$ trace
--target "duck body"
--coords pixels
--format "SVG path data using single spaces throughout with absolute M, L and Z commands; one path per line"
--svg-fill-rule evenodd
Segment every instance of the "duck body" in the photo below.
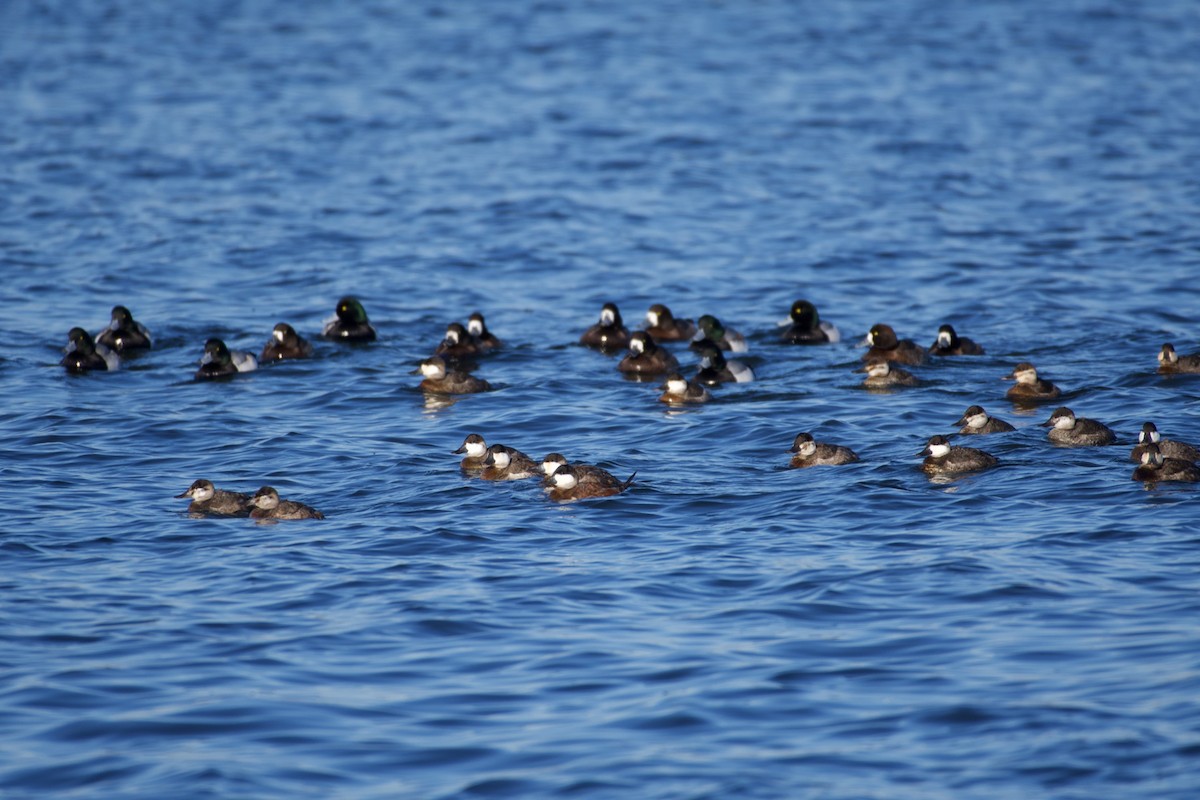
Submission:
M 1139 434 L 1138 444 L 1131 451 L 1130 460 L 1137 462 L 1142 461 L 1142 454 L 1151 444 L 1155 445 L 1163 457 L 1195 462 L 1200 460 L 1200 448 L 1185 443 L 1163 438 L 1153 422 L 1146 422 Z
M 460 468 L 467 473 L 479 473 L 484 469 L 486 459 L 488 455 L 488 446 L 483 437 L 477 434 L 469 434 L 464 440 L 461 446 L 453 452 L 457 454 L 465 454 L 460 463 Z
M 59 362 L 69 373 L 78 374 L 94 371 L 117 371 L 120 366 L 120 357 L 104 345 L 96 343 L 88 332 L 79 326 L 70 330 L 68 334 L 68 343 L 64 350 L 64 356 Z
M 325 338 L 337 341 L 356 343 L 362 343 L 375 341 L 377 337 L 376 332 L 369 322 L 366 312 L 360 301 L 353 297 L 347 296 L 340 299 L 335 309 L 336 318 L 325 325 L 322 334 Z
M 981 355 L 985 354 L 983 347 L 967 337 L 959 337 L 952 325 L 946 324 L 939 327 L 936 341 L 930 346 L 929 351 L 932 355 L 943 356 L 970 355 Z
M 650 377 L 666 374 L 678 368 L 678 362 L 674 355 L 662 348 L 658 347 L 652 336 L 643 331 L 631 333 L 629 345 L 629 353 L 617 364 L 617 369 L 623 373 Z
M 743 335 L 735 330 L 726 328 L 716 316 L 706 314 L 701 316 L 697 321 L 697 331 L 693 338 L 693 349 L 697 349 L 700 344 L 707 340 L 715 345 L 722 351 L 741 353 L 748 352 L 748 345 Z
M 966 410 L 961 418 L 955 424 L 960 426 L 959 434 L 969 435 L 988 434 L 1014 431 L 1015 427 L 1003 420 L 990 416 L 981 406 L 973 405 Z
M 855 371 L 868 374 L 861 384 L 868 389 L 885 389 L 899 387 L 917 386 L 921 382 L 913 374 L 884 358 L 876 356 L 871 359 L 861 368 Z
M 791 468 L 805 468 L 815 466 L 833 466 L 854 463 L 860 459 L 852 449 L 843 446 L 825 443 L 816 442 L 809 433 L 801 433 L 795 438 L 791 450 L 793 454 L 790 464 Z
M 821 320 L 817 308 L 808 300 L 797 300 L 792 305 L 789 316 L 790 324 L 780 336 L 781 340 L 787 343 L 802 345 L 814 345 L 839 342 L 841 337 L 840 333 L 832 323 Z
M 1103 446 L 1115 443 L 1116 437 L 1112 430 L 1098 421 L 1076 416 L 1072 410 L 1066 407 L 1059 407 L 1042 426 L 1050 428 L 1046 437 L 1056 444 L 1066 446 Z
M 869 331 L 866 340 L 869 348 L 862 358 L 864 362 L 880 358 L 892 362 L 913 366 L 923 365 L 927 360 L 926 350 L 907 339 L 899 339 L 892 328 L 885 324 L 876 324 Z
M 510 480 L 519 480 L 539 476 L 541 470 L 538 464 L 525 454 L 514 448 L 499 444 L 488 447 L 488 453 L 484 460 L 484 467 L 480 475 L 482 479 L 495 481 Z
M 950 475 L 983 470 L 995 466 L 999 459 L 984 451 L 970 447 L 951 446 L 945 436 L 934 436 L 929 441 L 926 448 L 919 454 L 925 456 L 922 466 L 923 471 L 931 475 Z
M 468 319 L 467 331 L 479 351 L 486 352 L 502 347 L 504 343 L 488 330 L 483 314 L 479 312 L 473 312 Z
M 683 375 L 676 371 L 668 375 L 666 382 L 662 387 L 664 391 L 658 398 L 659 402 L 671 404 L 692 404 L 708 402 L 712 397 L 711 393 L 700 383 L 686 380 Z
M 580 339 L 580 343 L 588 347 L 607 352 L 613 352 L 628 347 L 630 339 L 630 333 L 623 323 L 619 310 L 614 303 L 606 303 L 602 308 L 598 322 L 586 330 Z
M 324 519 L 324 515 L 318 510 L 299 502 L 281 499 L 274 488 L 267 486 L 259 489 L 251 499 L 252 508 L 250 518 L 258 519 L 296 520 L 309 519 Z
M 1163 345 L 1158 356 L 1159 367 L 1158 372 L 1164 374 L 1196 374 L 1200 373 L 1200 354 L 1193 354 L 1180 356 L 1176 352 L 1172 344 L 1168 343 Z
M 689 340 L 695 335 L 697 330 L 695 322 L 689 319 L 678 319 L 674 317 L 670 309 L 662 304 L 654 304 L 649 309 L 646 316 L 647 326 L 644 330 L 657 341 L 684 341 Z
M 228 349 L 223 341 L 219 339 L 213 338 L 206 341 L 204 353 L 200 362 L 200 366 L 193 376 L 197 380 L 208 380 L 232 377 L 237 374 L 256 370 L 258 365 L 256 358 L 252 354 L 242 351 L 232 351 Z
M 420 390 L 433 394 L 449 395 L 456 394 L 471 394 L 491 391 L 491 385 L 485 380 L 475 377 L 464 371 L 450 368 L 442 357 L 435 355 L 421 362 L 414 374 L 422 374 L 424 378 L 419 385 Z
M 613 496 L 622 492 L 630 486 L 636 476 L 636 472 L 623 482 L 610 482 L 606 480 L 584 480 L 575 467 L 564 464 L 557 467 L 554 473 L 545 479 L 544 486 L 549 499 L 558 502 L 569 502 L 584 499 Z
M 266 363 L 283 360 L 294 359 L 299 359 L 311 357 L 313 350 L 311 343 L 302 337 L 288 323 L 278 323 L 273 329 L 271 338 L 263 348 L 258 361 Z
M 152 341 L 148 329 L 134 318 L 128 308 L 118 304 L 111 311 L 111 320 L 109 325 L 95 337 L 96 343 L 107 347 L 113 351 L 121 354 L 152 348 Z
M 1017 403 L 1035 403 L 1055 399 L 1061 395 L 1061 390 L 1051 382 L 1039 377 L 1036 368 L 1028 362 L 1021 362 L 1014 367 L 1013 371 L 1003 378 L 1017 381 L 1006 393 L 1006 397 L 1011 401 Z
M 249 494 L 217 489 L 210 480 L 201 479 L 192 483 L 188 490 L 176 496 L 176 498 L 192 498 L 187 510 L 189 514 L 199 515 L 242 517 L 249 516 L 251 509 Z
M 1155 443 L 1146 444 L 1141 456 L 1141 463 L 1133 472 L 1131 476 L 1133 480 L 1145 482 L 1174 481 L 1179 482 L 1200 482 L 1200 468 L 1193 461 L 1165 457 Z

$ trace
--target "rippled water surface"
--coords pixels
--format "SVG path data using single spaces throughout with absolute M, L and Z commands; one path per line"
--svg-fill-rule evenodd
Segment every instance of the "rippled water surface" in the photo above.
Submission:
M 1174 438 L 1200 442 L 1197 379 L 1155 374 L 1161 343 L 1195 353 L 1200 302 L 1200 8 L 1190 2 L 598 3 L 15 2 L 0 5 L 0 388 L 0 516 L 0 796 L 163 797 L 1193 798 L 1200 781 L 1200 566 L 1195 487 L 1134 483 L 1127 451 L 1146 419 Z M 612 358 L 574 344 L 610 300 L 635 324 L 655 301 L 691 318 L 709 312 L 747 335 L 757 382 L 717 388 L 713 404 L 674 412 L 655 401 L 658 386 L 622 380 Z M 453 450 L 473 431 L 539 457 L 552 450 L 638 478 L 625 495 L 568 505 L 548 503 L 536 482 L 488 483 L 462 476 Z M 191 381 L 206 337 L 257 352 L 279 320 L 314 338 L 343 294 L 361 297 L 381 338 L 360 348 L 316 340 L 317 356 L 211 384 Z M 924 385 L 884 395 L 861 390 L 856 341 L 877 321 L 927 345 L 943 321 L 985 345 L 988 354 L 914 368 Z M 508 345 L 477 368 L 497 390 L 441 404 L 423 396 L 409 370 L 474 309 Z M 1064 389 L 1064 404 L 1117 430 L 1114 448 L 1057 449 L 1039 426 L 1052 408 L 1013 408 L 1000 378 L 1025 359 Z M 118 302 L 152 329 L 157 346 L 116 373 L 70 377 L 57 365 L 72 325 L 99 331 Z M 326 513 L 323 523 L 189 518 L 175 496 L 199 477 L 246 492 L 268 483 Z M 916 452 L 977 402 L 1019 429 L 973 442 L 1001 458 L 998 469 L 943 483 L 925 477 Z M 812 349 L 779 344 L 777 324 L 802 296 L 842 329 L 843 343 Z M 791 439 L 802 430 L 858 450 L 857 465 L 789 471 Z

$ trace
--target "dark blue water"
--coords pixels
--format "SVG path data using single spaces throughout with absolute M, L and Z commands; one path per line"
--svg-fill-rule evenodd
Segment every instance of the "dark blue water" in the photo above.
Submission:
M 1200 442 L 1200 382 L 1155 374 L 1159 345 L 1200 350 L 1200 5 L 1178 2 L 539 3 L 15 2 L 0 5 L 0 391 L 0 796 L 130 798 L 642 797 L 647 798 L 1193 798 L 1200 783 L 1200 547 L 1193 487 L 1133 483 L 1127 450 L 1146 419 L 1174 438 Z M 610 299 L 635 323 L 657 301 L 688 317 L 711 312 L 748 335 L 758 382 L 719 389 L 712 405 L 667 412 L 654 386 L 621 380 L 611 358 L 572 345 Z M 639 478 L 624 496 L 564 506 L 549 504 L 534 483 L 490 484 L 462 477 L 452 450 L 472 431 L 539 456 L 553 450 Z M 347 293 L 361 297 L 381 339 L 360 349 L 318 342 L 317 357 L 213 384 L 190 381 L 208 336 L 257 352 L 279 320 L 312 337 Z M 877 321 L 927 345 L 943 321 L 986 345 L 989 355 L 916 368 L 926 385 L 884 396 L 859 389 L 857 339 Z M 498 390 L 448 404 L 426 401 L 408 370 L 474 309 L 509 346 L 478 369 Z M 1066 404 L 1118 431 L 1116 448 L 1055 449 L 1038 426 L 1051 409 L 1013 409 L 999 378 L 1024 359 L 1064 388 Z M 975 402 L 1018 425 L 1017 432 L 976 442 L 1002 459 L 997 470 L 946 483 L 928 480 L 915 453 Z M 325 522 L 274 524 L 187 517 L 176 495 L 201 476 L 246 492 L 266 483 L 325 512 Z M 70 377 L 57 364 L 70 326 L 99 330 L 120 302 L 155 332 L 157 348 L 117 373 Z M 847 340 L 821 349 L 779 345 L 776 324 L 799 296 L 814 300 Z M 848 467 L 787 471 L 791 439 L 804 430 L 857 449 L 863 461 Z

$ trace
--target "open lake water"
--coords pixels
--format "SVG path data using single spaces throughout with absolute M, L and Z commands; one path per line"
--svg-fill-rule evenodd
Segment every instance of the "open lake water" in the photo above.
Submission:
M 0 4 L 0 422 L 0 796 L 7 798 L 1059 798 L 1196 798 L 1200 789 L 1200 486 L 1134 483 L 1128 452 L 1145 420 L 1182 441 L 1200 442 L 1200 378 L 1156 375 L 1158 348 L 1200 349 L 1200 5 L 1193 2 L 585 2 L 14 2 Z M 711 312 L 748 336 L 757 382 L 717 388 L 713 404 L 676 411 L 656 402 L 658 384 L 623 380 L 610 357 L 575 344 L 611 300 L 634 328 L 657 301 L 688 318 Z M 556 506 L 534 481 L 495 484 L 463 476 L 453 451 L 470 432 L 540 457 L 552 450 L 638 479 L 619 497 Z M 878 321 L 927 346 L 946 321 L 988 352 L 914 368 L 924 385 L 881 395 L 860 389 L 858 340 Z M 497 390 L 437 403 L 409 373 L 452 323 L 479 309 L 507 346 L 476 369 Z M 246 519 L 190 519 L 177 495 L 198 477 L 248 493 L 266 483 L 325 512 L 327 520 L 260 525 Z M 69 327 L 100 331 L 119 302 L 152 330 L 157 346 L 116 373 L 69 376 L 58 364 Z M 928 479 L 916 454 L 974 403 L 1015 424 L 1017 432 L 962 441 L 998 455 L 999 468 L 945 483 Z M 317 356 L 211 384 L 191 380 L 208 336 L 257 353 L 281 320 L 315 341 Z M 1060 402 L 1115 429 L 1117 447 L 1052 447 L 1039 425 Z M 809 298 L 844 334 L 841 344 L 807 348 L 780 344 L 777 327 L 796 298 Z M 380 340 L 355 348 L 315 338 L 342 294 L 361 298 Z M 1007 403 L 1002 376 L 1025 359 L 1065 390 L 1062 401 L 1030 410 Z M 789 471 L 790 443 L 801 430 L 857 450 L 860 464 Z

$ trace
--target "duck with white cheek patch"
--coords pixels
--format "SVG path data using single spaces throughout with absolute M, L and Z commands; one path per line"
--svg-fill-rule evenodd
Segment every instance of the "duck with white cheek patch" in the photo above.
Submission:
M 925 449 L 918 454 L 925 457 L 922 468 L 929 475 L 949 475 L 983 470 L 995 466 L 999 460 L 990 454 L 978 449 L 951 445 L 945 436 L 938 435 L 930 438 Z

